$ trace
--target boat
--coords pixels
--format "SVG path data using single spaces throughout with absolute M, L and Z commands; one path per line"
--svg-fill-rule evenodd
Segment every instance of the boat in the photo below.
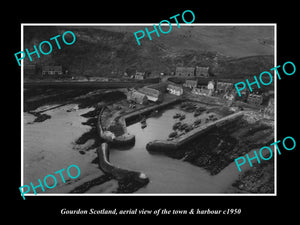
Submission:
M 173 138 L 177 136 L 178 133 L 175 131 L 169 134 L 169 138 Z
M 155 117 L 155 116 L 159 115 L 159 111 L 158 110 L 154 110 L 153 112 L 152 110 L 149 116 L 151 117 Z
M 182 114 L 179 119 L 182 120 L 183 120 L 187 117 L 183 114 Z
M 140 122 L 141 124 L 141 128 L 143 129 L 147 127 L 146 119 L 144 116 Z
M 189 105 L 189 103 L 187 102 L 183 102 L 182 104 L 181 102 L 180 108 L 183 109 Z
M 176 113 L 173 117 L 174 119 L 182 117 L 181 116 L 181 114 L 180 113 Z
M 193 124 L 197 125 L 201 124 L 201 119 L 199 119 L 193 122 L 195 123 Z
M 191 126 L 187 126 L 185 129 L 185 131 L 186 133 L 192 130 L 194 128 Z
M 190 112 L 190 113 L 194 111 L 195 111 L 195 105 L 189 105 L 185 107 L 185 111 Z
M 147 122 L 146 121 L 146 117 L 143 117 L 140 122 L 143 123 Z
M 200 115 L 201 115 L 202 112 L 200 111 L 195 111 L 194 113 L 194 117 L 196 117 Z
M 182 123 L 179 121 L 180 122 L 176 122 L 173 126 L 174 131 L 175 130 L 179 128 L 180 127 Z
M 185 123 L 181 125 L 181 127 L 180 125 L 178 129 L 181 131 L 185 130 L 188 126 L 189 125 Z
M 183 132 L 179 134 L 178 137 L 180 137 L 184 135 L 186 133 Z

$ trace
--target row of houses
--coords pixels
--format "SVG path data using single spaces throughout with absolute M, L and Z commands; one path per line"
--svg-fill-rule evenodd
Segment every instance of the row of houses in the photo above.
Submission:
M 259 93 L 260 92 L 250 93 L 245 89 L 241 92 L 241 97 L 239 96 L 238 95 L 234 87 L 234 84 L 230 82 L 218 81 L 209 81 L 207 85 L 199 85 L 196 80 L 186 80 L 186 82 L 182 85 L 189 88 L 190 88 L 192 93 L 196 95 L 208 96 L 212 96 L 214 94 L 218 95 L 222 94 L 224 99 L 231 100 L 231 101 L 237 99 L 239 100 L 248 102 L 249 104 L 256 105 L 258 106 L 262 104 L 264 100 L 264 98 L 263 94 Z
M 130 91 L 127 96 L 127 99 L 139 104 L 147 104 L 148 101 L 155 102 L 159 102 L 163 101 L 164 93 L 167 92 L 174 95 L 179 96 L 183 95 L 184 91 L 184 87 L 191 89 L 191 93 L 195 95 L 203 96 L 207 96 L 218 95 L 223 98 L 230 101 L 237 100 L 248 102 L 250 104 L 258 106 L 262 104 L 264 100 L 264 96 L 259 93 L 250 93 L 246 91 L 242 92 L 240 97 L 237 93 L 233 88 L 233 84 L 229 82 L 209 81 L 207 85 L 200 85 L 194 81 L 192 82 L 187 80 L 185 84 L 181 85 L 175 84 L 161 83 L 155 84 L 135 90 Z
M 181 96 L 182 95 L 184 91 L 183 87 L 190 88 L 192 93 L 196 95 L 212 96 L 215 91 L 216 91 L 216 87 L 219 86 L 221 91 L 222 89 L 227 90 L 222 82 L 218 85 L 220 83 L 213 81 L 215 80 L 209 81 L 207 85 L 199 85 L 197 80 L 186 80 L 186 81 L 183 85 L 166 83 L 163 82 L 151 85 L 141 88 L 137 90 L 132 90 L 128 95 L 128 100 L 131 100 L 139 104 L 144 104 L 148 101 L 156 102 L 160 102 L 163 101 L 163 94 L 166 92 L 177 96 Z
M 55 65 L 53 66 L 42 66 L 41 68 L 41 72 L 43 76 L 50 75 L 59 75 L 66 74 L 69 72 L 66 70 L 63 71 L 63 67 L 59 65 Z M 39 67 L 38 69 L 36 65 L 25 65 L 24 68 L 24 73 L 27 75 L 33 75 L 37 74 L 40 69 Z
M 213 81 L 209 81 L 207 85 L 208 86 L 208 89 L 214 89 L 214 90 L 219 92 L 220 93 L 230 91 L 234 88 L 234 84 L 230 82 L 217 81 L 211 80 Z M 197 79 L 193 79 L 195 80 L 186 80 L 184 84 L 182 85 L 185 87 L 192 88 L 190 89 L 196 88 L 200 86 Z M 202 87 L 206 86 L 206 85 L 202 85 Z
M 197 87 L 193 87 L 191 93 L 198 95 L 208 96 L 212 96 L 215 89 L 215 82 L 213 81 L 209 81 L 207 85 L 198 85 Z
M 181 77 L 209 77 L 209 67 L 203 67 L 198 66 L 194 67 L 176 67 L 175 74 L 172 71 L 171 75 L 173 75 Z M 148 76 L 148 74 L 144 72 L 142 72 L 136 71 L 134 75 L 132 75 L 133 78 L 138 80 L 142 80 L 147 78 Z M 160 73 L 160 75 L 164 75 L 164 73 Z
M 209 77 L 208 71 L 210 67 L 201 67 L 195 66 L 197 67 L 176 67 L 176 71 L 175 74 L 176 76 L 185 77 Z M 60 75 L 64 74 L 63 67 L 60 65 L 54 65 L 50 66 L 48 65 L 46 66 L 42 66 L 42 75 Z M 38 70 L 37 66 L 35 65 L 25 65 L 24 69 L 26 74 L 32 75 L 37 74 Z M 147 78 L 148 78 L 149 74 L 145 72 L 136 71 L 132 77 L 133 78 L 139 80 L 143 80 Z M 128 76 L 126 72 L 126 76 Z
M 176 71 L 175 74 L 176 76 L 185 77 L 209 77 L 209 72 L 208 74 L 209 68 L 210 67 L 201 67 L 198 66 L 194 67 L 176 67 Z

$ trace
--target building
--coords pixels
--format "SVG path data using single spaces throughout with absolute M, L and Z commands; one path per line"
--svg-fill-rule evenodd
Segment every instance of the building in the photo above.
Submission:
M 193 94 L 206 96 L 210 96 L 212 95 L 212 91 L 204 87 L 201 87 L 197 88 L 193 88 L 193 90 L 191 91 Z
M 176 67 L 176 71 L 175 74 L 176 76 L 189 77 L 194 77 L 195 75 L 195 68 L 193 67 Z
M 167 87 L 167 91 L 171 94 L 178 95 L 176 96 L 181 96 L 183 93 L 183 88 L 180 86 L 169 84 Z
M 148 103 L 148 99 L 146 95 L 137 91 L 133 90 L 127 93 L 127 99 L 128 101 L 132 101 L 138 104 L 143 104 L 143 105 Z
M 62 70 L 62 66 L 43 66 L 42 69 L 42 75 L 61 75 L 63 74 Z
M 215 89 L 215 82 L 213 81 L 209 81 L 207 87 L 207 89 L 211 90 L 213 92 Z
M 218 92 L 225 92 L 229 91 L 233 89 L 233 83 L 229 82 L 224 82 L 218 81 L 217 84 L 217 88 Z
M 134 76 L 134 78 L 138 80 L 142 80 L 146 79 L 146 73 L 144 72 L 139 72 L 137 70 Z
M 155 102 L 159 102 L 163 100 L 163 93 L 160 91 L 153 88 L 145 87 L 138 89 L 139 92 L 145 94 L 147 97 L 149 101 Z
M 196 66 L 195 72 L 196 70 L 196 76 L 199 77 L 209 77 L 208 71 L 209 69 L 209 67 L 200 67 Z
M 247 100 L 248 103 L 253 105 L 257 105 L 257 106 L 262 104 L 263 100 L 263 96 L 258 94 L 249 94 Z
M 233 93 L 225 93 L 223 97 L 223 98 L 227 100 L 232 101 L 236 98 L 235 97 Z
M 186 80 L 186 82 L 182 85 L 185 87 L 192 88 L 190 89 L 195 88 L 196 88 L 198 84 L 198 80 Z

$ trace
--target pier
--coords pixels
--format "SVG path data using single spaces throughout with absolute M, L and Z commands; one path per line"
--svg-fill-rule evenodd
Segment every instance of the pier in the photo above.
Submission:
M 150 142 L 146 145 L 146 149 L 149 151 L 162 152 L 176 150 L 183 145 L 197 137 L 202 134 L 214 128 L 219 127 L 243 117 L 244 115 L 244 111 L 240 111 L 240 112 L 235 113 L 220 119 L 201 126 L 192 130 L 189 132 L 179 137 L 172 140 L 157 140 Z

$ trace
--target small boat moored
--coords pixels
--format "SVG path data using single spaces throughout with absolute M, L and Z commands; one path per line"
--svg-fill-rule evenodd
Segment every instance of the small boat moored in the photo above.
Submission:
M 183 120 L 187 117 L 183 114 L 182 114 L 179 119 L 182 120 Z
M 177 136 L 178 133 L 175 131 L 169 134 L 169 138 L 173 138 Z
M 176 113 L 173 117 L 175 119 L 182 117 L 181 116 L 181 114 L 180 113 Z
M 180 121 L 178 122 L 176 122 L 173 126 L 173 130 L 175 130 L 179 128 L 182 124 Z

